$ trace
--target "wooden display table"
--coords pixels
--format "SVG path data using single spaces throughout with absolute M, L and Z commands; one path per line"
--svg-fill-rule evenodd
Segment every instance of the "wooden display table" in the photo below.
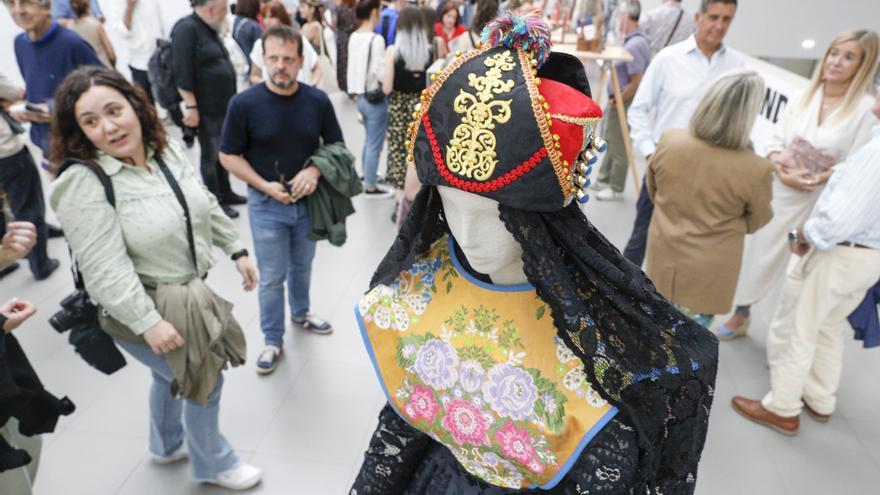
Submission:
M 637 197 L 640 192 L 641 181 L 639 179 L 635 163 L 631 139 L 622 97 L 622 91 L 620 87 L 616 71 L 612 70 L 614 62 L 620 61 L 629 62 L 633 60 L 633 56 L 622 47 L 615 46 L 607 47 L 601 52 L 594 52 L 577 50 L 576 45 L 569 43 L 553 44 L 553 51 L 570 54 L 575 56 L 584 62 L 594 62 L 600 66 L 600 85 L 594 92 L 594 100 L 600 102 L 609 71 L 614 91 L 614 101 L 619 117 L 620 126 L 623 137 L 626 154 L 629 163 Z

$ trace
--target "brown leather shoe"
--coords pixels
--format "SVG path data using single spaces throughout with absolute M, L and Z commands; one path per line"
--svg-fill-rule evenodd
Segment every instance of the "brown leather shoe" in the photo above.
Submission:
M 772 429 L 786 436 L 792 436 L 796 435 L 799 427 L 799 416 L 788 418 L 781 417 L 765 409 L 760 401 L 748 399 L 740 396 L 734 396 L 731 401 L 732 407 L 742 416 L 749 420 Z
M 829 421 L 831 414 L 821 414 L 814 410 L 810 406 L 806 401 L 802 399 L 803 404 L 806 411 L 808 415 L 816 421 L 822 423 L 826 423 Z

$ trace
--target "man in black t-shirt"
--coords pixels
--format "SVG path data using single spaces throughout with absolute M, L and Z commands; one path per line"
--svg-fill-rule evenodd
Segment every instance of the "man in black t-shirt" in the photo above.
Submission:
M 267 81 L 236 95 L 229 104 L 220 144 L 220 160 L 224 167 L 248 184 L 249 217 L 260 275 L 259 301 L 261 326 L 266 345 L 257 362 L 257 371 L 263 375 L 273 372 L 280 358 L 285 328 L 284 311 L 284 282 L 288 287 L 290 312 L 294 324 L 318 334 L 332 333 L 332 325 L 309 312 L 309 291 L 311 268 L 316 243 L 306 238 L 311 226 L 305 198 L 315 191 L 321 172 L 306 162 L 320 146 L 342 141 L 342 134 L 329 98 L 322 90 L 296 82 L 302 63 L 303 40 L 299 33 L 285 26 L 267 29 L 262 38 L 267 75 Z
M 229 205 L 245 203 L 247 199 L 232 192 L 227 171 L 218 163 L 218 144 L 227 105 L 236 92 L 236 73 L 219 34 L 226 16 L 227 0 L 192 0 L 193 14 L 182 19 L 174 26 L 171 33 L 172 55 L 172 67 L 177 87 L 185 107 L 183 122 L 188 127 L 196 128 L 200 147 L 200 168 L 203 181 L 208 189 L 215 195 L 229 217 L 234 218 L 240 214 Z

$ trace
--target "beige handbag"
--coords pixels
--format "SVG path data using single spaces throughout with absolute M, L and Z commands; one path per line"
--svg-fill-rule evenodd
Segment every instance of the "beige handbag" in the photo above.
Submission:
M 322 28 L 320 35 L 320 39 L 318 65 L 320 69 L 321 75 L 320 79 L 317 85 L 318 88 L 329 94 L 340 91 L 337 79 L 336 68 L 330 58 L 326 49 L 324 37 L 324 31 Z

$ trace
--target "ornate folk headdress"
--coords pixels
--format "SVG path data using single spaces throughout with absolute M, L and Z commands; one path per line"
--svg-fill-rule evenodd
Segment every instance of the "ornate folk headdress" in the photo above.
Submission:
M 589 87 L 582 63 L 573 56 L 550 52 L 549 27 L 537 14 L 518 16 L 508 13 L 488 23 L 483 33 L 484 41 L 467 54 L 456 53 L 453 61 L 432 79 L 432 83 L 423 93 L 409 129 L 409 160 L 415 162 L 420 180 L 426 185 L 444 185 L 485 196 L 511 207 L 527 211 L 553 211 L 561 209 L 575 198 L 584 203 L 589 198 L 583 189 L 588 185 L 591 168 L 606 145 L 593 134 L 602 114 L 600 107 L 589 97 Z

